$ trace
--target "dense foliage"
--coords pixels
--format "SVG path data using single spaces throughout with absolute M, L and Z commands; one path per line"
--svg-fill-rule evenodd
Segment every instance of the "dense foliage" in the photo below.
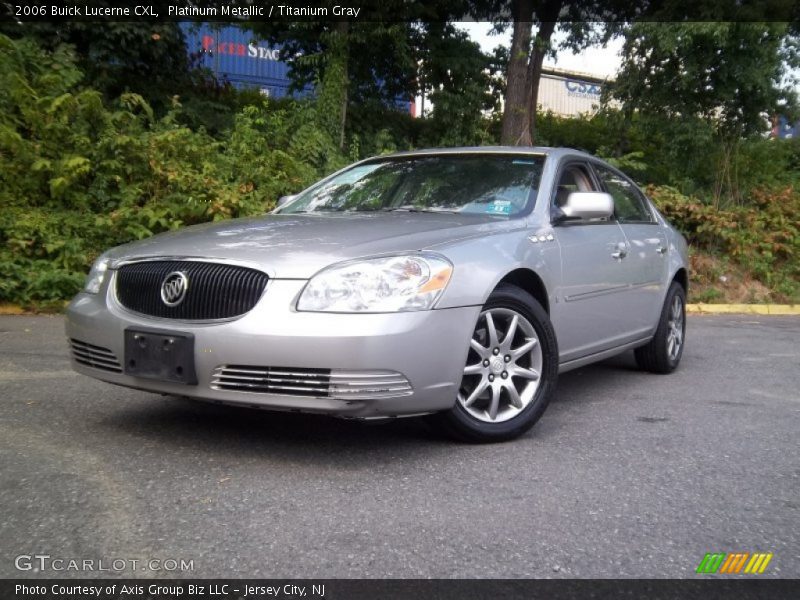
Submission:
M 94 88 L 106 98 L 115 98 L 127 91 L 137 91 L 159 112 L 168 106 L 169 92 L 179 85 L 185 89 L 203 74 L 191 69 L 191 59 L 186 53 L 184 36 L 177 22 L 156 23 L 147 21 L 137 22 L 109 22 L 99 26 L 94 21 L 59 21 L 27 23 L 23 26 L 12 22 L 0 22 L 0 33 L 13 38 L 26 37 L 48 52 L 56 51 L 61 45 L 68 44 L 75 50 L 74 60 Z
M 63 46 L 48 54 L 30 40 L 13 41 L 0 36 L 0 244 L 0 267 L 6 275 L 0 282 L 0 300 L 31 304 L 63 300 L 78 291 L 89 264 L 103 248 L 203 221 L 263 213 L 273 207 L 278 196 L 299 190 L 319 176 L 345 164 L 347 159 L 339 154 L 333 141 L 318 125 L 314 105 L 288 103 L 275 107 L 263 99 L 236 112 L 231 129 L 219 140 L 200 128 L 193 129 L 181 123 L 183 110 L 177 97 L 163 118 L 156 118 L 149 104 L 138 94 L 126 93 L 113 101 L 105 101 L 98 91 L 80 86 L 82 76 L 72 51 Z
M 265 213 L 282 194 L 297 192 L 315 179 L 361 157 L 417 147 L 499 143 L 500 118 L 482 80 L 468 76 L 482 64 L 470 42 L 454 33 L 428 48 L 432 55 L 441 53 L 425 73 L 435 108 L 429 117 L 418 120 L 369 98 L 349 106 L 345 136 L 332 120 L 341 98 L 323 93 L 317 100 L 269 101 L 255 93 L 216 88 L 152 98 L 153 90 L 128 90 L 114 96 L 82 68 L 83 61 L 72 45 L 57 45 L 47 50 L 34 38 L 9 39 L 0 35 L 0 270 L 0 301 L 33 306 L 57 306 L 79 290 L 90 264 L 102 250 L 118 244 L 199 222 Z M 604 156 L 650 188 L 650 195 L 688 237 L 694 251 L 694 299 L 724 300 L 729 273 L 742 273 L 741 280 L 760 292 L 748 300 L 793 301 L 800 299 L 800 193 L 800 140 L 768 140 L 759 135 L 741 138 L 729 159 L 738 174 L 737 196 L 715 195 L 716 163 L 723 150 L 715 142 L 715 129 L 707 119 L 621 112 L 607 109 L 590 118 L 566 119 L 540 114 L 538 128 L 541 143 L 580 148 Z M 437 71 L 455 47 L 462 60 Z
M 788 302 L 800 302 L 800 139 L 775 140 L 758 135 L 743 139 L 730 159 L 738 181 L 738 194 L 719 197 L 715 194 L 717 171 L 715 167 L 722 159 L 725 149 L 714 143 L 714 133 L 707 121 L 697 118 L 673 119 L 651 115 L 625 116 L 619 112 L 606 110 L 590 118 L 568 119 L 547 115 L 540 120 L 540 133 L 545 144 L 579 148 L 604 157 L 649 189 L 650 195 L 662 211 L 686 236 L 694 253 L 692 298 L 696 300 L 730 300 Z M 733 280 L 745 287 L 754 282 L 753 290 L 732 290 Z
M 749 207 L 733 206 L 722 211 L 694 197 L 682 195 L 675 188 L 650 186 L 647 191 L 661 211 L 683 232 L 695 254 L 701 249 L 704 255 L 701 260 L 695 260 L 692 271 L 693 283 L 699 284 L 704 295 L 694 298 L 701 300 L 716 300 L 724 297 L 726 285 L 740 283 L 731 279 L 731 273 L 744 270 L 744 276 L 763 284 L 767 289 L 756 298 L 756 289 L 746 290 L 742 300 L 749 301 L 798 302 L 800 298 L 800 193 L 790 186 L 782 189 L 752 191 Z
M 742 173 L 737 162 L 738 147 L 745 136 L 759 135 L 765 129 L 765 114 L 795 115 L 797 98 L 792 70 L 800 66 L 799 42 L 786 23 L 760 23 L 744 21 L 679 23 L 638 22 L 627 28 L 621 69 L 606 91 L 622 103 L 624 114 L 677 122 L 684 120 L 693 125 L 698 124 L 715 149 L 713 166 L 714 180 L 712 191 L 716 202 L 723 197 L 743 201 L 740 177 Z
M 714 192 L 718 174 L 716 166 L 726 152 L 725 148 L 716 143 L 711 126 L 700 118 L 669 118 L 662 116 L 637 114 L 629 118 L 614 110 L 604 110 L 592 117 L 563 118 L 548 114 L 540 118 L 539 129 L 543 145 L 575 147 L 606 158 L 642 184 L 672 185 L 682 193 L 698 195 L 718 209 L 734 205 L 748 206 L 754 190 L 800 184 L 800 139 L 771 139 L 759 134 L 742 139 L 729 159 L 737 178 L 737 195 L 715 196 Z

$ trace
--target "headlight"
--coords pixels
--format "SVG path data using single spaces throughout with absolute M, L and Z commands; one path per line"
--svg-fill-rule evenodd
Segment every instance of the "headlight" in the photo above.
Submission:
M 90 293 L 94 294 L 98 293 L 104 280 L 107 269 L 108 269 L 109 259 L 102 256 L 94 262 L 94 263 L 87 277 L 84 287 L 84 291 Z
M 424 253 L 410 255 L 386 257 L 341 263 L 327 268 L 316 275 L 309 281 L 298 300 L 297 307 L 298 311 L 339 312 L 345 313 L 366 312 L 370 313 L 427 310 L 432 308 L 445 289 L 453 270 L 452 264 L 445 258 L 435 254 Z

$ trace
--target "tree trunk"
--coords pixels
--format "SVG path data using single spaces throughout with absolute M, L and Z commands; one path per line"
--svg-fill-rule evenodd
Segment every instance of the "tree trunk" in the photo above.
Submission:
M 530 139 L 528 113 L 529 97 L 530 88 L 527 81 L 527 67 L 529 58 L 533 13 L 533 0 L 514 0 L 512 6 L 513 17 L 514 21 L 511 48 L 507 72 L 507 79 L 504 110 L 502 122 L 501 143 L 505 145 L 530 145 Z
M 550 41 L 555 28 L 556 21 L 543 21 L 540 26 L 534 41 L 531 58 L 528 65 L 527 74 L 528 87 L 530 91 L 527 109 L 529 137 L 529 145 L 535 143 L 536 139 L 536 121 L 538 98 L 543 62 L 546 53 L 550 46 Z
M 343 39 L 345 46 L 343 57 L 343 86 L 341 102 L 339 147 L 341 151 L 345 151 L 345 133 L 349 95 L 349 45 L 348 43 L 349 21 L 339 21 L 336 26 L 337 32 Z

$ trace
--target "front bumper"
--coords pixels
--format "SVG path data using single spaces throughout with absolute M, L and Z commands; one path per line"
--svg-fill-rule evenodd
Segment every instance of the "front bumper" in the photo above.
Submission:
M 124 363 L 124 330 L 129 327 L 152 328 L 194 335 L 197 385 L 164 382 L 112 372 L 77 362 L 73 353 L 73 368 L 80 373 L 111 383 L 149 391 L 269 409 L 324 413 L 356 418 L 387 417 L 425 413 L 448 409 L 454 405 L 473 328 L 480 311 L 478 306 L 414 312 L 383 314 L 340 314 L 296 312 L 293 307 L 306 281 L 294 280 L 270 280 L 261 299 L 252 311 L 235 320 L 211 323 L 195 323 L 146 317 L 128 311 L 118 304 L 114 292 L 114 275 L 112 271 L 98 294 L 79 293 L 67 308 L 66 333 L 68 338 L 111 351 L 120 364 Z M 357 373 L 393 372 L 405 378 L 411 387 L 401 394 L 381 393 L 369 398 L 360 393 L 356 399 L 328 394 L 295 395 L 223 389 L 218 385 L 220 368 L 232 365 L 247 365 L 286 370 L 331 369 L 333 373 Z

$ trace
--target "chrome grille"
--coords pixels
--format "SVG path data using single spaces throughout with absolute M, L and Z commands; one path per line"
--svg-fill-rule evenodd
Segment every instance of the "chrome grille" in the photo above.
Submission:
M 117 358 L 111 350 L 74 339 L 69 340 L 74 360 L 78 363 L 87 366 L 103 370 L 118 373 L 123 371 Z
M 313 397 L 327 397 L 352 400 L 389 398 L 410 395 L 413 389 L 408 381 L 402 374 L 392 371 L 355 371 L 236 365 L 217 366 L 212 376 L 211 387 L 219 390 Z
M 121 266 L 116 273 L 116 291 L 118 302 L 132 311 L 155 317 L 188 320 L 205 320 L 231 318 L 241 315 L 251 310 L 259 300 L 267 284 L 268 276 L 261 271 L 236 265 L 183 260 L 138 262 Z M 176 271 L 184 273 L 188 282 L 185 298 L 178 306 L 168 306 L 161 298 L 161 287 L 164 280 L 169 274 Z

